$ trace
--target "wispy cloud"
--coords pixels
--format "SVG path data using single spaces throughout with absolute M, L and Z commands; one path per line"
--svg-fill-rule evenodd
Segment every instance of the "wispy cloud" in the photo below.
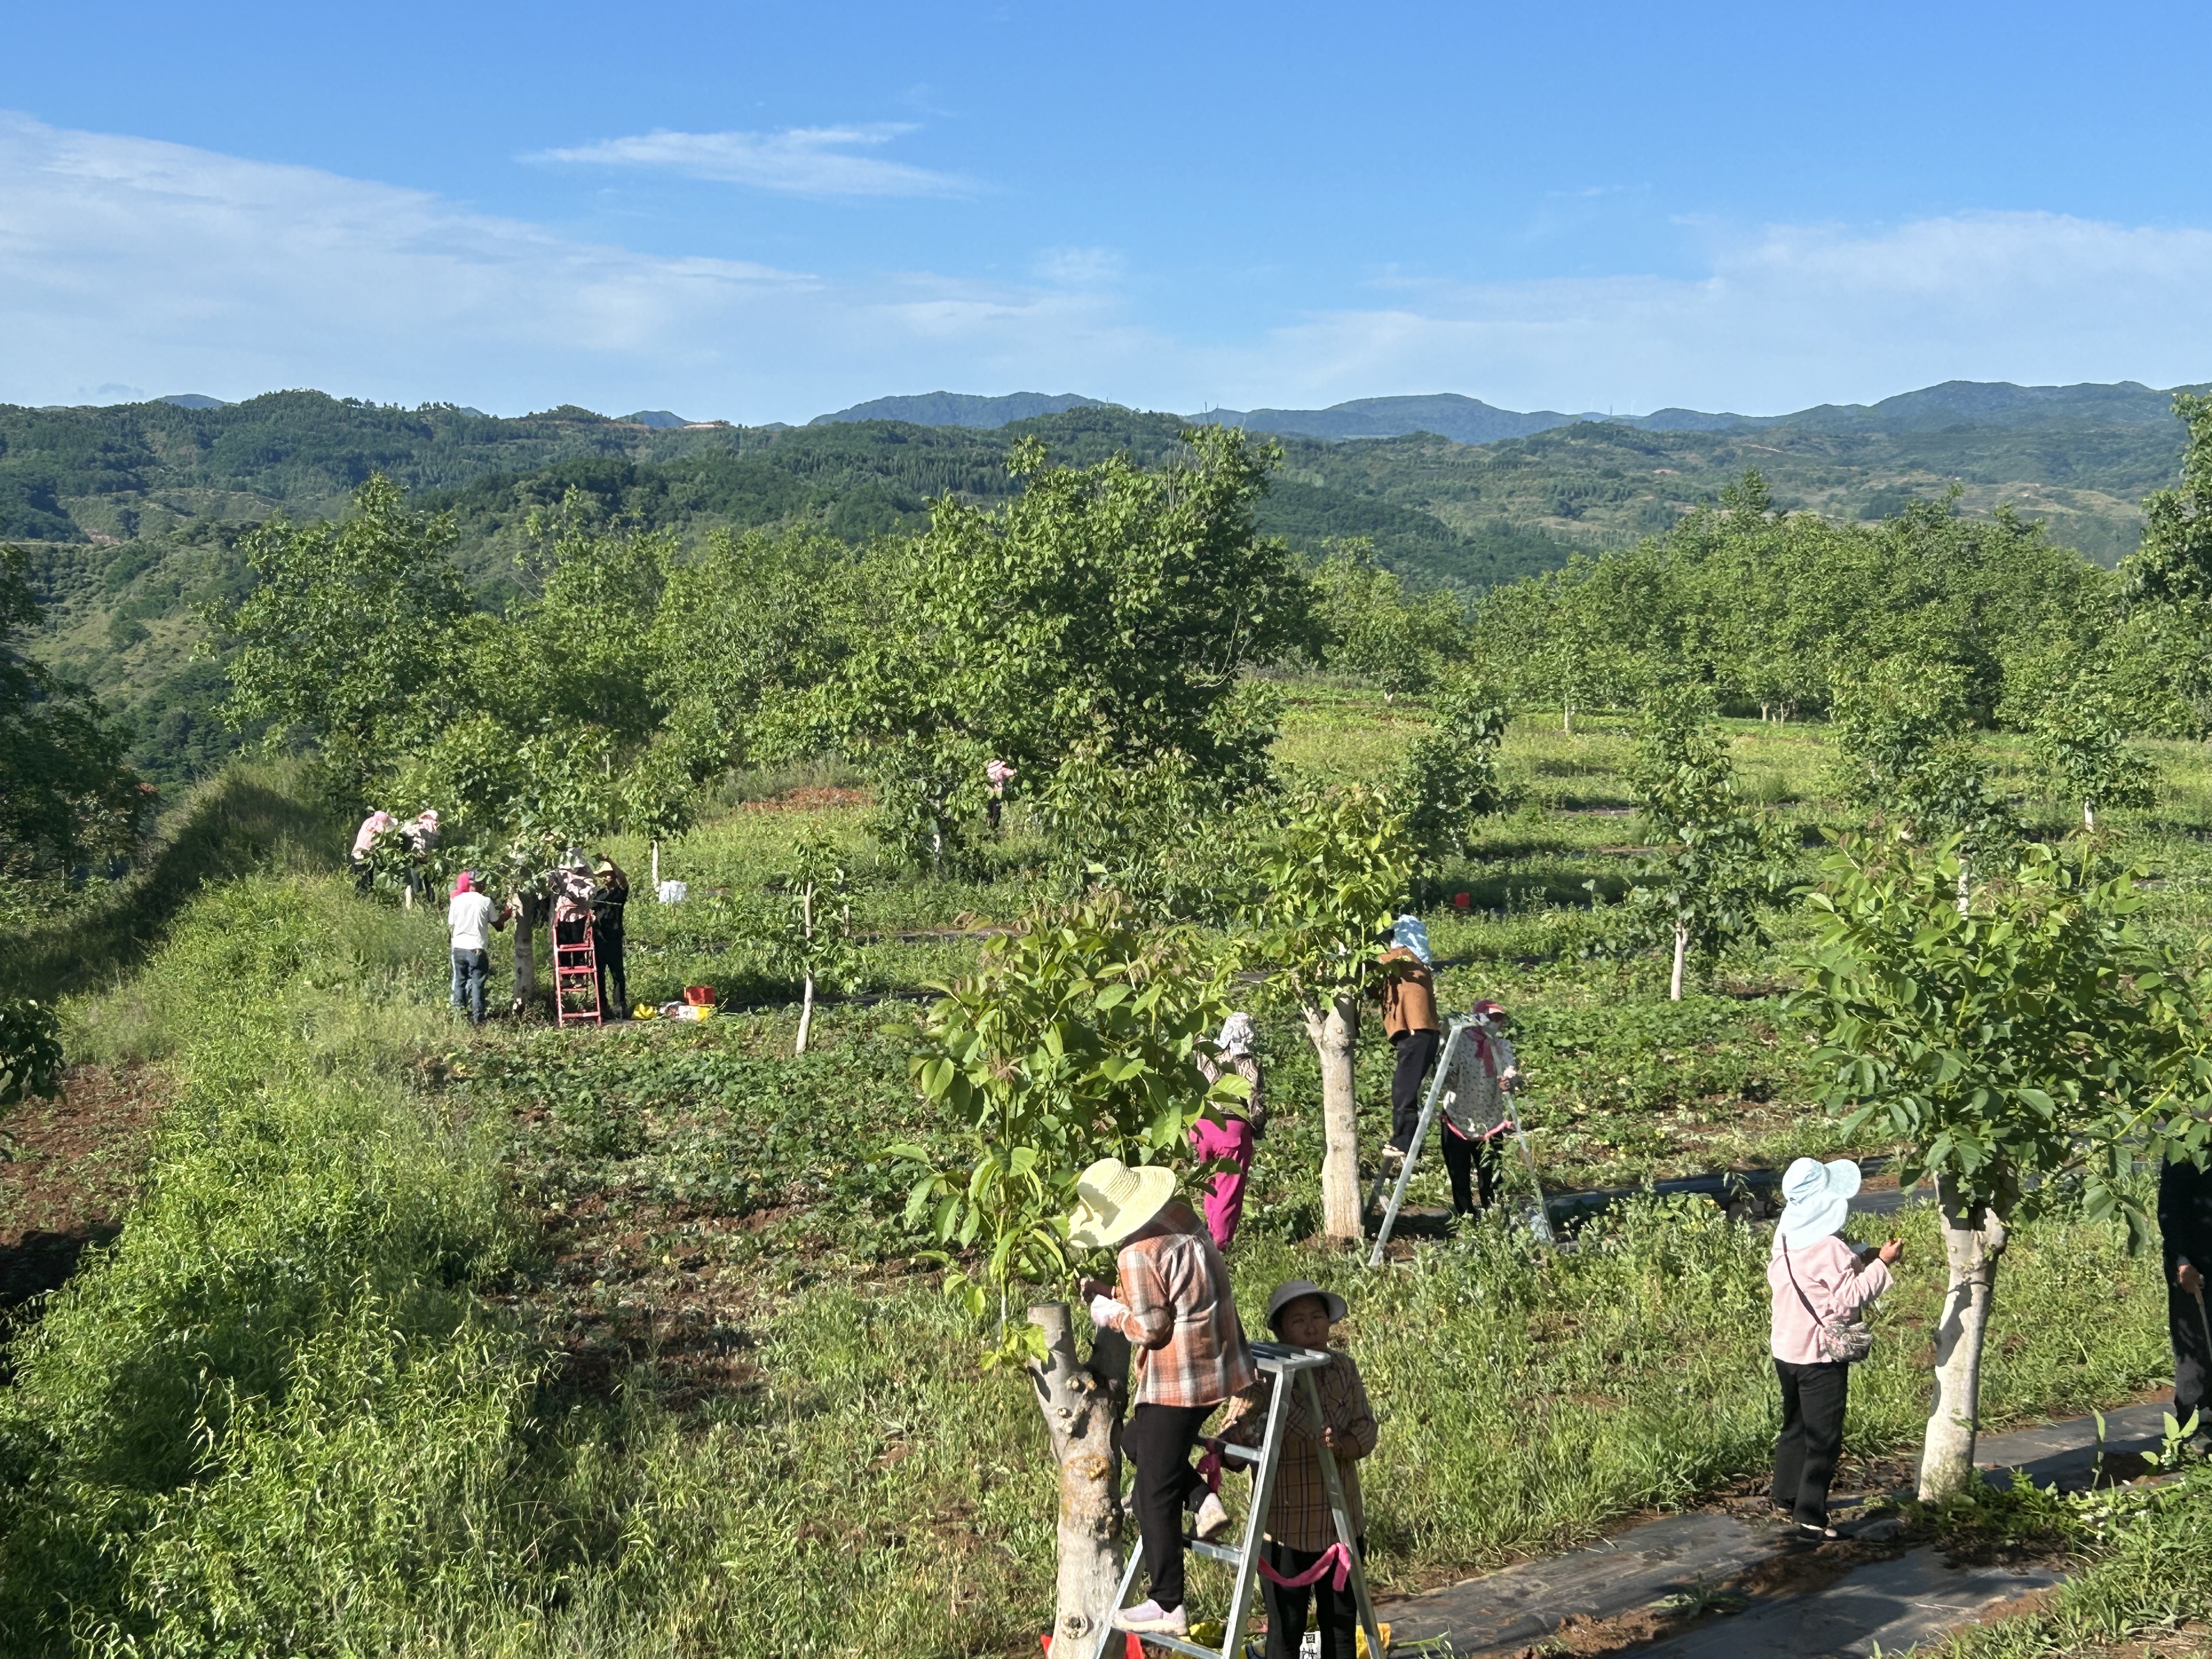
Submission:
M 1130 324 L 1114 296 L 1043 283 L 986 283 L 919 272 L 843 281 L 737 259 L 657 256 L 568 238 L 527 222 L 472 212 L 421 191 L 130 137 L 62 130 L 0 112 L 0 402 L 102 402 L 126 386 L 237 397 L 301 385 L 404 404 L 443 398 L 510 413 L 573 401 L 613 412 L 648 406 L 755 421 L 796 420 L 889 392 L 946 385 L 993 391 L 1120 384 L 1174 353 L 1167 340 Z
M 1651 409 L 1663 404 L 1777 413 L 1823 401 L 1864 401 L 1952 378 L 2045 383 L 2131 379 L 2161 386 L 2212 378 L 2212 308 L 2206 306 L 2203 273 L 2212 267 L 2212 230 L 2115 224 L 2039 211 L 1937 216 L 1880 229 L 1778 226 L 1745 235 L 1708 226 L 1705 274 L 1680 278 L 1629 275 L 1469 284 L 1390 278 L 1390 304 L 1315 312 L 1249 344 L 1206 354 L 1222 398 L 1327 402 L 1389 391 L 1459 390 L 1511 407 Z
M 881 124 L 793 129 L 770 133 L 738 132 L 692 133 L 664 131 L 611 139 L 586 146 L 544 150 L 523 158 L 531 161 L 664 170 L 691 177 L 801 195 L 900 197 L 970 195 L 978 188 L 972 181 L 867 153 L 915 129 L 913 124 Z

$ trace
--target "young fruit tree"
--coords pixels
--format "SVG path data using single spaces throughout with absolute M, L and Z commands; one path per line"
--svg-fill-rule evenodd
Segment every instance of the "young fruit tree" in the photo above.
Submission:
M 2008 878 L 1979 884 L 1969 911 L 1958 909 L 1956 847 L 1923 848 L 1892 831 L 1881 837 L 1839 839 L 1809 900 L 1820 933 L 1792 1010 L 1820 1032 L 1829 1105 L 1851 1132 L 1869 1125 L 1905 1146 L 1899 1180 L 1933 1182 L 1944 1233 L 1949 1279 L 1936 1334 L 1935 1395 L 1919 1469 L 1921 1498 L 1939 1500 L 1972 1480 L 1981 1358 L 2008 1224 L 2027 1191 L 2054 1195 L 2063 1178 L 2078 1178 L 2088 1214 L 2124 1217 L 2138 1245 L 2152 1227 L 2127 1182 L 2137 1162 L 2196 1153 L 2203 1145 L 2201 1012 L 2196 988 L 2138 928 L 2131 873 L 2103 863 L 2094 848 L 2028 845 Z
M 1986 860 L 2005 858 L 2018 842 L 2019 830 L 2003 801 L 1992 793 L 1972 747 L 1964 672 L 1949 664 L 1891 657 L 1836 676 L 1832 683 L 1831 730 L 1839 755 L 1829 781 L 1845 802 L 1882 812 L 1916 841 L 1930 845 L 1950 839 L 1960 859 L 1955 902 L 1962 909 L 1968 906 L 1972 868 Z
M 806 1054 L 818 982 L 841 980 L 850 974 L 857 956 L 853 941 L 850 879 L 836 844 L 817 831 L 802 836 L 793 848 L 789 870 L 775 882 L 775 902 L 763 941 L 776 968 L 802 980 L 801 1012 L 793 1054 Z
M 1709 958 L 1732 939 L 1759 937 L 1761 911 L 1781 896 L 1781 836 L 1770 815 L 1744 800 L 1726 738 L 1711 728 L 1707 696 L 1701 688 L 1675 687 L 1656 692 L 1648 700 L 1627 779 L 1656 848 L 1638 879 L 1630 901 L 1658 935 L 1671 943 L 1670 998 L 1681 1000 L 1686 960 L 1693 954 Z
M 1408 744 L 1390 793 L 1401 805 L 1407 833 L 1424 860 L 1432 863 L 1468 852 L 1476 821 L 1500 811 L 1507 799 L 1498 775 L 1497 755 L 1510 720 L 1503 696 L 1488 686 L 1458 674 L 1446 677 L 1430 696 L 1435 726 Z
M 2100 808 L 2148 805 L 2154 796 L 2156 772 L 2149 760 L 2128 742 L 2117 698 L 2094 674 L 2080 672 L 2053 689 L 2033 720 L 2031 735 L 2033 750 L 2055 787 L 2079 806 L 2082 831 L 2094 833 Z
M 939 1244 L 945 1289 L 981 1320 L 997 1305 L 998 1324 L 986 1366 L 1019 1366 L 1036 1394 L 1060 1474 L 1055 1638 L 1072 1654 L 1088 1650 L 1111 1616 L 1121 1565 L 1121 1431 L 1127 1395 L 1130 1345 L 1118 1331 L 1099 1330 L 1085 1356 L 1066 1299 L 1079 1267 L 1065 1228 L 1079 1174 L 1098 1158 L 1171 1165 L 1189 1158 L 1188 1133 L 1207 1106 L 1242 1097 L 1241 1079 L 1207 1086 L 1192 1055 L 1227 1009 L 1228 972 L 1189 929 L 1141 930 L 1116 896 L 1104 894 L 1073 908 L 1030 917 L 1015 934 L 988 942 L 975 975 L 951 985 L 921 1020 L 910 1068 L 919 1091 L 958 1124 L 967 1168 L 945 1169 L 921 1146 L 894 1146 L 893 1154 L 923 1166 L 907 1206 L 909 1224 L 927 1224 Z M 1025 1301 L 1026 1320 L 1011 1322 L 1007 1310 Z
M 1377 936 L 1386 933 L 1407 885 L 1414 859 L 1401 822 L 1382 797 L 1354 787 L 1330 794 L 1308 794 L 1290 813 L 1261 866 L 1262 890 L 1253 911 L 1257 955 L 1275 970 L 1277 986 L 1297 1008 L 1321 1065 L 1326 1146 L 1322 1180 L 1324 1234 L 1334 1242 L 1357 1243 L 1364 1237 L 1354 1069 L 1358 1027 L 1358 997 L 1376 960 Z

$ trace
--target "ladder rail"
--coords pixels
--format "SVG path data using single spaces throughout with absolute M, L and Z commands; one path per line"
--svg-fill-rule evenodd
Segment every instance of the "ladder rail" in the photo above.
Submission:
M 1402 1158 L 1395 1186 L 1369 1259 L 1370 1267 L 1379 1267 L 1404 1200 L 1417 1158 L 1425 1147 L 1440 1107 L 1441 1098 L 1465 1033 L 1472 1028 L 1472 1021 L 1454 1020 L 1425 1099 L 1413 1146 Z M 1370 1209 L 1383 1179 L 1379 1174 L 1368 1205 Z
M 1364 1573 L 1363 1553 L 1353 1530 L 1341 1478 L 1334 1454 L 1324 1440 L 1316 1438 L 1316 1449 L 1338 1537 L 1350 1562 L 1350 1580 L 1360 1624 L 1365 1633 L 1370 1659 L 1382 1659 L 1384 1651 Z M 1326 1425 L 1314 1369 L 1299 1372 L 1297 1381 L 1304 1392 L 1317 1431 L 1326 1431 Z
M 1260 1370 L 1273 1376 L 1261 1446 L 1256 1449 L 1225 1445 L 1223 1451 L 1253 1465 L 1254 1488 L 1240 1548 L 1186 1538 L 1185 1547 L 1194 1553 L 1233 1566 L 1236 1575 L 1220 1650 L 1158 1633 L 1141 1632 L 1140 1639 L 1198 1659 L 1237 1659 L 1252 1612 L 1262 1542 L 1287 1423 L 1291 1388 L 1304 1378 L 1319 1423 L 1318 1396 L 1310 1382 L 1310 1372 L 1327 1363 L 1327 1354 L 1278 1343 L 1250 1344 Z M 1141 1536 L 1133 1543 L 1112 1606 L 1104 1620 L 1090 1659 L 1104 1659 L 1109 1644 L 1121 1631 L 1114 1620 L 1126 1604 L 1144 1556 Z M 1333 1503 L 1341 1510 L 1340 1488 L 1323 1447 L 1323 1466 Z M 1370 1633 L 1370 1656 L 1380 1656 L 1379 1635 Z M 1340 1534 L 1349 1519 L 1339 1513 Z

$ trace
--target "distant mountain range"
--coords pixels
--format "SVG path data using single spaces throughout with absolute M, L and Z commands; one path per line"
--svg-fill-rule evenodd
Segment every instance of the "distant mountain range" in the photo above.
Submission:
M 1464 444 L 1489 444 L 1584 422 L 1607 422 L 1643 430 L 1717 432 L 1780 426 L 1836 435 L 1932 432 L 1960 426 L 2009 428 L 2161 424 L 2170 420 L 2172 393 L 2131 382 L 2046 386 L 1955 380 L 1886 398 L 1870 405 L 1826 404 L 1784 415 L 1758 416 L 1669 407 L 1644 416 L 1510 410 L 1456 393 L 1361 398 L 1320 409 L 1209 410 L 1184 419 L 1333 441 L 1395 437 L 1424 431 Z M 1115 407 L 1097 398 L 1024 392 L 984 397 L 939 392 L 921 396 L 884 398 L 817 417 L 810 424 L 890 419 L 922 425 L 990 428 L 1077 407 Z
M 810 425 L 872 421 L 896 421 L 919 425 L 988 429 L 1079 408 L 1119 407 L 1101 400 L 1071 393 L 1052 394 L 1018 392 L 995 397 L 935 392 L 926 395 L 884 397 L 813 418 Z

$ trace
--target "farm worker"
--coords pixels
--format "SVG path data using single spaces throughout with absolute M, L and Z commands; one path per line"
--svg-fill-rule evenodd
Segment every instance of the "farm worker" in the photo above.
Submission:
M 2190 1444 L 2201 1452 L 2212 1446 L 2212 1425 L 2205 1421 L 2208 1371 L 2212 1371 L 2212 1328 L 2208 1328 L 2204 1290 L 2207 1267 L 2212 1267 L 2212 1175 L 2190 1161 L 2168 1161 L 2161 1170 L 2157 1207 L 2167 1288 L 2170 1334 L 2175 1357 L 2175 1382 L 2172 1409 L 2177 1422 L 2186 1425 L 2196 1413 L 2199 1422 Z
M 1175 1176 L 1162 1166 L 1130 1167 L 1109 1158 L 1091 1164 L 1077 1180 L 1078 1203 L 1068 1221 L 1069 1240 L 1078 1249 L 1117 1247 L 1117 1284 L 1112 1288 L 1086 1277 L 1082 1286 L 1095 1325 L 1122 1334 L 1136 1348 L 1139 1385 L 1122 1445 L 1134 1465 L 1133 1497 L 1151 1595 L 1146 1601 L 1115 1614 L 1115 1626 L 1135 1632 L 1186 1636 L 1182 1516 L 1194 1509 L 1196 1536 L 1209 1542 L 1229 1528 L 1228 1513 L 1189 1462 L 1203 1423 L 1217 1407 L 1253 1385 L 1258 1376 L 1238 1319 L 1230 1276 L 1218 1250 L 1191 1209 L 1174 1199 Z
M 480 1025 L 485 1018 L 489 963 L 489 931 L 504 928 L 505 916 L 495 916 L 490 898 L 475 888 L 472 873 L 465 870 L 457 878 L 449 902 L 447 921 L 451 938 L 452 1006 L 468 1010 L 472 1025 Z
M 629 896 L 629 884 L 625 872 L 602 852 L 594 866 L 595 886 L 592 907 L 600 999 L 603 1008 L 612 1007 L 617 1018 L 629 1018 L 624 956 L 626 907 Z M 610 979 L 614 991 L 611 1006 L 607 1000 Z
M 429 884 L 420 871 L 439 842 L 440 813 L 434 809 L 427 809 L 415 818 L 398 827 L 402 842 L 410 855 L 410 866 L 406 878 L 405 898 L 410 908 L 418 886 L 427 897 Z
M 1462 1036 L 1442 1102 L 1443 1124 L 1440 1146 L 1451 1185 L 1455 1215 L 1474 1214 L 1478 1196 L 1480 1207 L 1486 1210 L 1494 1200 L 1498 1182 L 1501 1138 L 1513 1121 L 1510 1095 L 1519 1087 L 1520 1079 L 1513 1048 L 1505 1033 L 1509 1018 L 1500 1004 L 1486 1000 L 1475 1002 L 1471 1011 L 1472 1028 Z
M 1402 914 L 1395 921 L 1389 946 L 1378 959 L 1382 973 L 1380 993 L 1386 1032 L 1396 1054 L 1391 1092 L 1393 1130 L 1383 1153 L 1385 1168 L 1394 1168 L 1415 1150 L 1413 1144 L 1419 1126 L 1422 1085 L 1437 1054 L 1442 1037 L 1436 1007 L 1432 957 L 1425 925 L 1415 916 Z
M 1344 1298 L 1307 1280 L 1291 1280 L 1279 1286 L 1270 1297 L 1266 1317 L 1279 1340 L 1293 1346 L 1329 1352 L 1329 1364 L 1313 1372 L 1323 1422 L 1315 1425 L 1301 1389 L 1294 1389 L 1264 1532 L 1262 1589 L 1267 1617 L 1267 1659 L 1298 1659 L 1311 1607 L 1322 1659 L 1355 1659 L 1358 1607 L 1348 1585 L 1339 1589 L 1334 1571 L 1323 1571 L 1309 1584 L 1285 1583 L 1314 1574 L 1340 1542 L 1318 1454 L 1324 1445 L 1334 1461 L 1357 1551 L 1364 1558 L 1364 1514 L 1357 1462 L 1374 1451 L 1379 1428 L 1357 1366 L 1349 1354 L 1329 1347 L 1332 1328 L 1348 1315 Z M 1270 1384 L 1264 1378 L 1261 1386 L 1239 1399 L 1220 1431 L 1221 1439 L 1256 1447 L 1263 1437 Z
M 1902 1251 L 1894 1237 L 1875 1251 L 1862 1254 L 1838 1236 L 1863 1177 L 1856 1162 L 1798 1158 L 1785 1170 L 1782 1188 L 1787 1203 L 1778 1224 L 1767 1273 L 1772 1295 L 1771 1351 L 1781 1387 L 1783 1420 L 1776 1449 L 1771 1498 L 1775 1507 L 1792 1516 L 1798 1535 L 1817 1540 L 1838 1536 L 1826 1522 L 1827 1495 L 1841 1447 L 1850 1359 L 1838 1357 L 1836 1340 L 1892 1282 L 1889 1268 Z
M 1242 1077 L 1249 1085 L 1249 1095 L 1240 1105 L 1224 1108 L 1221 1122 L 1201 1120 L 1189 1133 L 1195 1155 L 1203 1162 L 1228 1158 L 1236 1167 L 1213 1176 L 1204 1203 L 1206 1225 L 1218 1249 L 1226 1254 L 1241 1218 L 1246 1183 L 1258 1138 L 1264 1133 L 1266 1120 L 1263 1078 L 1256 1054 L 1256 1030 L 1249 1014 L 1233 1012 L 1224 1022 L 1212 1055 L 1200 1049 L 1195 1063 L 1210 1085 L 1229 1073 Z
M 357 890 L 365 896 L 371 890 L 374 873 L 369 855 L 374 843 L 380 836 L 398 827 L 398 820 L 380 808 L 374 811 L 362 821 L 353 843 L 350 861 L 356 870 Z
M 1017 775 L 1018 768 L 1004 759 L 994 758 L 987 763 L 985 770 L 988 787 L 987 813 L 988 823 L 994 834 L 1000 830 L 1004 795 L 1007 784 Z

